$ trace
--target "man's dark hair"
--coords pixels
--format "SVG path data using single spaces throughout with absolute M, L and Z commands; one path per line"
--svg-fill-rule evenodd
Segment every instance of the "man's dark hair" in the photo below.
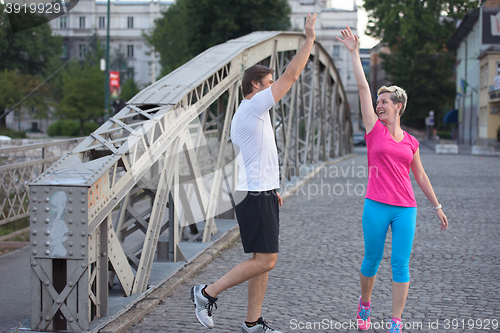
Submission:
M 252 82 L 260 82 L 266 75 L 274 73 L 274 69 L 265 66 L 259 65 L 254 65 L 246 70 L 243 77 L 242 84 L 242 90 L 243 96 L 247 96 L 253 92 Z

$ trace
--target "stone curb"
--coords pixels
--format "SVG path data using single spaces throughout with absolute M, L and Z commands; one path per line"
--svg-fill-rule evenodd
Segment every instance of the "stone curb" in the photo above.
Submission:
M 149 292 L 143 297 L 133 303 L 130 308 L 119 314 L 108 322 L 91 331 L 93 333 L 125 333 L 134 325 L 150 312 L 161 302 L 171 295 L 180 285 L 205 267 L 225 249 L 229 247 L 237 241 L 240 235 L 238 226 L 236 225 L 222 237 L 193 260 L 189 262 L 165 281 Z M 323 163 L 313 168 L 311 172 L 303 177 L 287 191 L 282 194 L 283 199 L 287 198 L 299 189 L 312 178 L 316 175 L 320 168 L 327 165 L 340 162 L 356 156 L 356 154 L 350 154 L 345 156 Z

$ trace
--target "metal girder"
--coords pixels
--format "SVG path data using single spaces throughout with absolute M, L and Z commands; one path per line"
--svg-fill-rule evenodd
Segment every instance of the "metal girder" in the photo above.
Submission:
M 106 314 L 107 287 L 117 276 L 126 296 L 146 290 L 158 242 L 167 239 L 172 261 L 186 260 L 178 244 L 183 241 L 209 241 L 218 230 L 214 219 L 232 208 L 232 192 L 236 184 L 237 167 L 229 136 L 231 120 L 241 98 L 240 81 L 245 70 L 256 63 L 274 67 L 277 79 L 282 74 L 305 40 L 302 34 L 286 32 L 256 32 L 209 49 L 178 69 L 140 92 L 130 100 L 124 108 L 30 184 L 30 230 L 32 237 L 32 329 L 58 331 L 86 330 L 93 319 Z M 320 44 L 316 43 L 311 58 L 299 80 L 290 91 L 271 111 L 282 171 L 282 184 L 292 176 L 300 174 L 300 168 L 348 153 L 352 148 L 350 116 L 346 105 L 346 96 L 332 60 Z M 54 273 L 67 277 L 61 280 Z

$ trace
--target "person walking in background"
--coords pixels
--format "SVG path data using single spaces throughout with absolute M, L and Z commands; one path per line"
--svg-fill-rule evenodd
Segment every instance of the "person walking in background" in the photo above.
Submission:
M 392 231 L 392 244 L 391 263 L 393 280 L 392 284 L 393 310 L 389 333 L 399 333 L 402 329 L 401 318 L 409 288 L 409 261 L 416 225 L 417 207 L 411 183 L 409 172 L 412 171 L 416 181 L 432 205 L 441 224 L 441 230 L 447 230 L 448 220 L 444 214 L 422 165 L 419 152 L 419 141 L 401 129 L 400 119 L 405 110 L 407 102 L 406 92 L 398 86 L 382 87 L 378 90 L 376 108 L 375 112 L 368 83 L 364 74 L 359 54 L 359 41 L 348 26 L 346 30 L 341 31 L 342 39 L 337 37 L 350 52 L 354 73 L 359 90 L 363 122 L 366 130 L 367 152 L 369 175 L 362 220 L 365 253 L 360 272 L 361 295 L 358 301 L 357 321 L 359 330 L 370 329 L 371 296 L 379 264 L 383 256 L 385 240 L 389 225 Z
M 262 304 L 267 288 L 269 271 L 273 269 L 277 261 L 279 225 L 279 208 L 282 204 L 282 199 L 277 191 L 279 187 L 279 171 L 278 156 L 274 133 L 269 112 L 270 108 L 284 96 L 299 77 L 309 58 L 315 38 L 315 30 L 316 14 L 307 16 L 305 27 L 306 40 L 281 77 L 273 84 L 273 69 L 259 65 L 251 67 L 245 72 L 242 82 L 243 99 L 233 118 L 231 126 L 231 139 L 235 149 L 239 166 L 238 183 L 235 194 L 237 204 L 235 208 L 243 246 L 245 253 L 253 253 L 253 257 L 240 263 L 214 283 L 209 285 L 199 285 L 192 288 L 191 297 L 194 303 L 196 316 L 202 325 L 209 328 L 214 328 L 212 312 L 216 307 L 217 296 L 225 290 L 248 280 L 248 306 L 246 319 L 241 328 L 242 333 L 253 332 L 251 333 L 279 332 L 272 329 L 261 317 Z

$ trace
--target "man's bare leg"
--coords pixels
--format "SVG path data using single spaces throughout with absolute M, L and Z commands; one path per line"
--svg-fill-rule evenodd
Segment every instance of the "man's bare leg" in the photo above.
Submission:
M 212 297 L 216 297 L 223 291 L 260 275 L 268 272 L 274 268 L 277 261 L 278 253 L 254 253 L 253 257 L 239 264 L 218 280 L 212 284 L 206 287 L 205 292 Z M 267 287 L 267 276 L 264 290 L 264 294 Z M 250 291 L 250 284 L 249 289 Z
M 267 288 L 269 272 L 265 272 L 248 280 L 248 302 L 247 315 L 246 322 L 254 322 L 258 320 L 261 316 L 262 305 L 265 295 Z

